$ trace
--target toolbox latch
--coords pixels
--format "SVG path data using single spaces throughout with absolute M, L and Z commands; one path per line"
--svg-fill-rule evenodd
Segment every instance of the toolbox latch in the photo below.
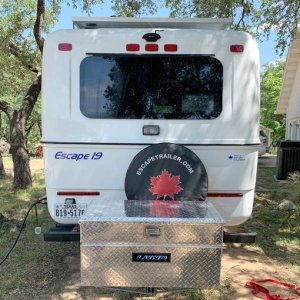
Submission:
M 161 231 L 159 227 L 155 226 L 146 226 L 144 230 L 144 236 L 147 237 L 160 237 L 161 233 Z

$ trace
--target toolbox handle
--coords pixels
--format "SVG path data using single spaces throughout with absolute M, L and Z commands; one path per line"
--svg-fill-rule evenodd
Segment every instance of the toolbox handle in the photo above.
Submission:
M 155 226 L 146 226 L 144 230 L 144 236 L 147 237 L 156 237 L 154 238 L 160 237 L 161 233 L 161 231 L 159 227 Z

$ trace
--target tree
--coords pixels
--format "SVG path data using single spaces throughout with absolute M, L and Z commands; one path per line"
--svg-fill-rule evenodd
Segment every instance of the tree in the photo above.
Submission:
M 276 144 L 284 139 L 285 129 L 285 120 L 283 115 L 279 115 L 275 114 L 277 104 L 280 94 L 281 85 L 284 73 L 285 63 L 283 60 L 278 60 L 276 62 L 264 65 L 265 71 L 262 72 L 261 77 L 261 124 L 269 128 L 273 129 L 273 143 Z
M 6 173 L 4 167 L 2 156 L 3 153 L 7 153 L 9 149 L 9 144 L 5 142 L 5 141 L 0 138 L 0 177 L 5 177 L 6 175 Z M 1 125 L 0 123 L 0 127 L 1 129 Z M 1 124 L 1 119 L 0 122 Z
M 35 74 L 35 75 L 18 109 L 14 108 L 11 104 L 3 100 L 0 103 L 0 108 L 7 116 L 9 120 L 9 138 L 14 166 L 14 188 L 26 188 L 32 186 L 31 174 L 29 166 L 29 156 L 25 145 L 26 137 L 25 133 L 26 123 L 31 113 L 40 93 L 41 87 L 41 70 L 38 66 L 39 64 L 38 59 L 40 56 L 31 44 L 31 40 L 21 35 L 21 33 L 31 22 L 32 12 L 26 20 L 29 23 L 23 22 L 22 17 L 24 14 L 23 8 L 27 12 L 28 9 L 32 9 L 32 1 L 20 4 L 18 0 L 15 4 L 9 3 L 9 1 L 3 1 L 3 9 L 12 9 L 7 6 L 12 4 L 14 10 L 12 15 L 8 15 L 7 11 L 4 11 L 4 16 L 6 22 L 4 29 L 1 33 L 1 38 L 4 46 L 3 50 L 16 58 L 22 65 Z M 37 5 L 37 13 L 34 28 L 34 37 L 40 51 L 42 53 L 43 45 L 43 40 L 41 33 L 45 16 L 45 7 L 43 1 L 38 0 Z M 14 22 L 11 27 L 9 21 Z
M 43 33 L 47 32 L 49 28 L 55 21 L 60 9 L 61 0 L 51 0 L 47 10 L 45 0 L 30 0 L 22 1 L 2 0 L 0 12 L 3 17 L 0 23 L 1 56 L 10 61 L 17 62 L 20 67 L 25 69 L 33 73 L 25 78 L 31 77 L 31 82 L 20 102 L 17 108 L 10 102 L 6 101 L 2 96 L 0 100 L 0 110 L 5 113 L 9 121 L 9 139 L 14 167 L 14 188 L 29 188 L 32 184 L 31 174 L 29 164 L 29 155 L 26 146 L 26 125 L 37 101 L 41 90 L 41 72 L 40 63 L 44 42 Z M 82 2 L 82 7 L 85 11 L 90 12 L 92 5 L 104 2 L 101 0 L 86 0 Z M 77 0 L 72 0 L 71 4 L 76 5 Z M 16 80 L 14 78 L 11 81 L 12 86 Z M 9 74 L 4 72 L 2 76 Z M 33 34 L 28 30 L 33 30 Z
M 214 0 L 210 1 L 202 0 L 166 0 L 165 5 L 170 8 L 172 17 L 190 17 L 194 16 L 199 17 L 229 17 L 233 19 L 232 27 L 235 29 L 247 31 L 259 37 L 265 36 L 268 37 L 273 30 L 277 35 L 277 40 L 276 51 L 282 54 L 288 45 L 291 38 L 295 35 L 300 15 L 300 1 L 290 0 L 272 1 L 274 0 L 261 0 L 257 1 L 249 0 Z
M 256 26 L 257 30 L 261 32 L 261 34 L 269 37 L 270 33 L 273 29 L 277 36 L 276 42 L 277 41 L 276 49 L 281 55 L 289 44 L 289 42 L 296 33 L 299 20 L 300 16 L 300 0 L 283 0 L 279 1 L 267 0 L 262 0 L 259 8 L 255 12 L 253 20 L 257 25 Z

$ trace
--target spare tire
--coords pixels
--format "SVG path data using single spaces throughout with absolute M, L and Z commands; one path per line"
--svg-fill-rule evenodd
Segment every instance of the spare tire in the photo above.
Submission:
M 128 200 L 168 200 L 191 201 L 199 200 L 204 201 L 207 195 L 208 179 L 206 170 L 202 162 L 196 154 L 182 145 L 169 143 L 160 143 L 148 147 L 139 152 L 132 161 L 127 171 L 125 181 L 125 192 Z

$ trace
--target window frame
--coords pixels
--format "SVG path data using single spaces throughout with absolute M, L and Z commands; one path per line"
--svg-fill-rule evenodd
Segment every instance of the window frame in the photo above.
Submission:
M 207 121 L 214 120 L 220 117 L 223 111 L 223 99 L 224 77 L 224 68 L 222 62 L 212 54 L 152 54 L 137 54 L 129 53 L 131 54 L 123 53 L 86 53 L 87 56 L 82 59 L 80 63 L 79 70 L 79 102 L 80 110 L 82 115 L 89 119 L 108 120 L 108 119 L 115 120 L 153 120 L 151 119 L 160 120 L 164 120 L 168 121 L 173 120 L 199 121 L 202 120 Z M 219 104 L 219 113 L 215 116 L 211 118 L 136 118 L 116 117 L 117 118 L 109 117 L 92 117 L 85 114 L 82 110 L 81 103 L 82 103 L 81 92 L 81 69 L 83 62 L 84 62 L 91 57 L 104 57 L 102 56 L 115 57 L 151 57 L 149 58 L 164 57 L 170 58 L 179 57 L 207 57 L 211 59 L 214 59 L 216 64 L 218 64 L 221 69 L 221 88 Z

